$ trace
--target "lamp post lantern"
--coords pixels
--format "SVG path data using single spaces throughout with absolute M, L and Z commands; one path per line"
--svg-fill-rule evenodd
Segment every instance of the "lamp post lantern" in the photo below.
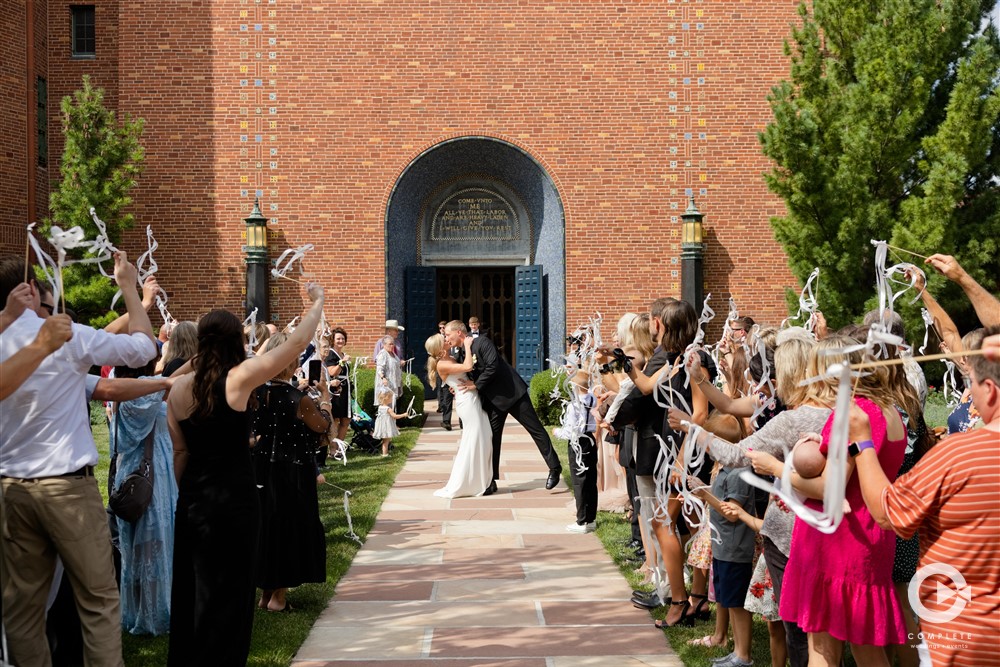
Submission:
M 703 255 L 704 251 L 702 223 L 704 216 L 697 208 L 693 195 L 691 194 L 687 208 L 681 217 L 682 223 L 682 232 L 681 255 L 682 267 L 681 284 L 682 298 L 693 306 L 696 312 L 700 312 L 703 300 Z
M 246 254 L 246 313 L 247 317 L 256 307 L 257 311 L 257 321 L 265 322 L 269 320 L 269 297 L 268 293 L 270 269 L 267 246 L 267 218 L 262 215 L 259 206 L 259 200 L 255 198 L 253 209 L 248 217 L 244 219 L 246 226 L 246 244 L 243 249 Z

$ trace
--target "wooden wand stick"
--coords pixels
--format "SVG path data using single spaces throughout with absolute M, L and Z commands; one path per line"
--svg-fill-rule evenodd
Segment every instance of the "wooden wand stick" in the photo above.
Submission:
M 886 247 L 892 249 L 912 255 L 926 260 L 928 257 L 915 252 L 898 247 L 887 244 L 886 243 Z
M 851 369 L 863 369 L 888 366 L 899 365 L 908 361 L 919 362 L 949 359 L 955 359 L 970 356 L 979 356 L 983 355 L 983 350 L 971 350 L 967 351 L 933 354 L 913 357 L 882 360 L 849 365 Z

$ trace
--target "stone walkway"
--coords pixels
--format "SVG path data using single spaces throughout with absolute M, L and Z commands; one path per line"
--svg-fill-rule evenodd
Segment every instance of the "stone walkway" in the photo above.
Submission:
M 661 631 L 654 629 L 649 614 L 630 605 L 631 590 L 595 536 L 566 533 L 565 526 L 575 518 L 568 506 L 573 494 L 563 481 L 553 492 L 544 490 L 545 468 L 533 443 L 519 424 L 510 420 L 505 428 L 499 492 L 491 497 L 444 499 L 431 495 L 446 482 L 461 431 L 445 432 L 429 401 L 430 420 L 396 480 L 365 543 L 293 661 L 296 667 L 336 666 L 521 667 L 634 666 L 681 667 Z

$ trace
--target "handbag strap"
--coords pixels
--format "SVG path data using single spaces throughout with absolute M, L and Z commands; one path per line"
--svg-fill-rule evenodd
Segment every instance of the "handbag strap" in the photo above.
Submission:
M 154 434 L 156 429 L 155 420 L 154 421 L 153 427 L 144 440 L 144 458 L 152 464 L 152 458 Z
M 115 402 L 112 417 L 114 421 L 114 428 L 111 458 L 109 464 L 109 472 L 107 482 L 107 491 L 109 497 L 113 494 L 114 482 L 117 471 L 117 451 L 118 429 L 118 421 L 119 417 L 117 408 L 119 403 Z

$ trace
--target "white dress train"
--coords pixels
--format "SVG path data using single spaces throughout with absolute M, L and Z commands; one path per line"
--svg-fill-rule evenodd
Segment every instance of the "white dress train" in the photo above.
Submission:
M 449 498 L 472 496 L 480 496 L 492 482 L 492 433 L 488 417 L 483 409 L 478 391 L 461 391 L 456 386 L 458 382 L 467 379 L 466 374 L 450 375 L 445 383 L 455 390 L 455 408 L 462 423 L 462 433 L 449 480 L 445 487 L 434 492 L 435 496 Z

